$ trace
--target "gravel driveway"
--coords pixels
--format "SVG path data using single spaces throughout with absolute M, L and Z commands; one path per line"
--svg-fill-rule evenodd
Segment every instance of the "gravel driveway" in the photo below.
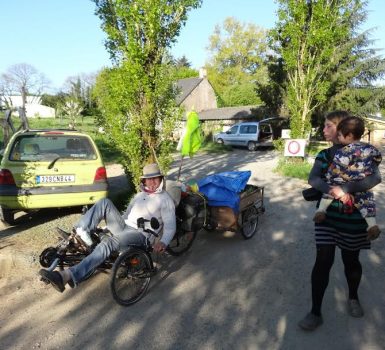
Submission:
M 372 251 L 362 253 L 363 277 L 360 294 L 365 313 L 363 319 L 352 319 L 346 312 L 346 283 L 339 254 L 337 254 L 323 308 L 324 325 L 311 334 L 297 328 L 297 322 L 310 308 L 310 275 L 315 253 L 311 220 L 314 204 L 303 201 L 300 190 L 307 186 L 304 181 L 284 178 L 272 173 L 278 159 L 272 151 L 250 152 L 238 149 L 232 152 L 215 156 L 199 155 L 184 161 L 182 175 L 185 179 L 200 178 L 211 173 L 229 170 L 252 170 L 251 183 L 265 186 L 265 201 L 266 211 L 259 224 L 258 232 L 252 239 L 245 241 L 239 235 L 201 231 L 191 250 L 183 257 L 155 256 L 161 269 L 152 281 L 147 295 L 138 303 L 128 308 L 117 305 L 110 295 L 108 273 L 100 273 L 84 283 L 81 287 L 61 294 L 39 282 L 36 274 L 39 268 L 35 260 L 40 251 L 35 241 L 55 241 L 54 227 L 72 225 L 80 213 L 47 213 L 37 216 L 15 228 L 2 228 L 0 235 L 0 349 L 250 349 L 303 349 L 374 350 L 385 349 L 385 295 L 384 291 L 385 255 L 383 237 L 374 242 Z M 376 188 L 379 226 L 384 227 L 385 190 L 383 183 Z M 168 177 L 175 178 L 180 164 L 176 162 Z

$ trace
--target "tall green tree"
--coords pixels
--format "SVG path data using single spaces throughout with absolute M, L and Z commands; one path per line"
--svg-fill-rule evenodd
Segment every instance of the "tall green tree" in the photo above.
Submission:
M 209 79 L 218 96 L 219 105 L 224 106 L 251 105 L 261 103 L 255 91 L 255 85 L 257 81 L 266 81 L 267 73 L 264 59 L 267 47 L 266 35 L 267 31 L 253 24 L 246 24 L 242 23 L 235 18 L 229 17 L 222 24 L 215 27 L 214 33 L 210 36 L 208 50 L 210 53 L 210 59 L 206 66 Z
M 95 88 L 95 92 L 103 112 L 101 120 L 106 132 L 124 157 L 124 164 L 132 176 L 135 184 L 138 185 L 143 164 L 151 160 L 158 160 L 163 171 L 167 171 L 171 160 L 171 136 L 176 122 L 180 117 L 180 110 L 175 105 L 175 89 L 173 85 L 172 72 L 170 65 L 165 62 L 167 51 L 176 40 L 182 26 L 186 23 L 188 11 L 201 5 L 202 0 L 93 0 L 96 5 L 96 13 L 102 21 L 102 27 L 107 35 L 106 47 L 114 64 L 114 68 L 106 69 L 98 76 Z
M 193 77 L 197 77 L 199 76 L 199 72 L 195 69 L 191 68 L 191 64 L 189 60 L 185 57 L 187 56 L 182 56 L 182 57 L 175 59 L 171 59 L 172 65 L 173 65 L 174 75 L 174 80 L 184 79 L 187 78 Z
M 284 62 L 283 68 L 286 75 L 286 101 L 291 123 L 292 137 L 305 137 L 311 128 L 311 115 L 326 99 L 331 83 L 329 78 L 331 73 L 339 63 L 338 54 L 341 43 L 345 42 L 352 31 L 350 18 L 362 8 L 362 1 L 356 0 L 278 0 L 278 21 L 271 34 L 275 44 L 275 49 Z
M 379 49 L 373 47 L 374 41 L 370 39 L 371 34 L 371 30 L 356 34 L 360 25 L 366 20 L 366 11 L 363 9 L 352 17 L 352 28 L 351 37 L 347 39 L 345 43 L 341 43 L 338 60 L 340 63 L 333 71 L 330 77 L 331 84 L 327 96 L 328 103 L 322 106 L 319 115 L 322 115 L 325 110 L 342 109 L 351 111 L 362 116 L 366 115 L 375 114 L 380 111 L 381 106 L 385 106 L 385 87 L 377 84 L 378 80 L 384 77 L 385 73 L 385 60 L 378 53 Z

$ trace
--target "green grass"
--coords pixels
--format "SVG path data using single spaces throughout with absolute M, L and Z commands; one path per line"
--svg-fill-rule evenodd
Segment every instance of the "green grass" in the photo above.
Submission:
M 281 175 L 288 177 L 298 178 L 300 179 L 307 180 L 311 169 L 313 165 L 309 163 L 301 158 L 291 158 L 287 157 L 280 159 L 277 166 L 274 171 Z
M 330 147 L 329 143 L 325 141 L 319 142 L 321 141 L 311 141 L 309 145 L 307 146 L 306 151 L 308 155 L 312 155 L 313 156 L 317 155 L 320 151 L 328 147 Z
M 223 153 L 228 152 L 233 150 L 231 146 L 220 144 L 217 143 L 212 141 L 205 140 L 202 145 L 200 152 L 215 153 Z

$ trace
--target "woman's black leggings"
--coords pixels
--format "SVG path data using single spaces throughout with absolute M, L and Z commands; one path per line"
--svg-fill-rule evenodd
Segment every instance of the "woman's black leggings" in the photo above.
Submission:
M 335 245 L 317 245 L 317 251 L 316 260 L 313 268 L 311 277 L 312 289 L 312 314 L 321 315 L 321 308 L 323 297 L 329 281 L 329 276 L 330 270 L 334 262 L 335 250 Z M 357 291 L 361 280 L 362 272 L 362 267 L 359 258 L 360 251 L 352 251 L 341 249 L 341 255 L 344 266 L 344 270 L 348 285 L 349 291 L 349 299 L 358 299 Z

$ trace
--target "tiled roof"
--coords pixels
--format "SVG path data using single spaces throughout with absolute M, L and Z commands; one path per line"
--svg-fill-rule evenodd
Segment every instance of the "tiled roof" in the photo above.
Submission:
M 214 109 L 206 110 L 199 112 L 199 120 L 230 120 L 255 118 L 257 113 L 256 112 L 260 111 L 260 107 L 256 106 L 239 106 L 235 107 L 226 107 Z
M 180 105 L 193 90 L 200 84 L 203 79 L 204 78 L 198 78 L 195 77 L 191 78 L 181 79 L 177 81 L 177 85 L 178 87 L 181 91 L 179 95 L 177 96 L 176 101 L 177 105 Z

